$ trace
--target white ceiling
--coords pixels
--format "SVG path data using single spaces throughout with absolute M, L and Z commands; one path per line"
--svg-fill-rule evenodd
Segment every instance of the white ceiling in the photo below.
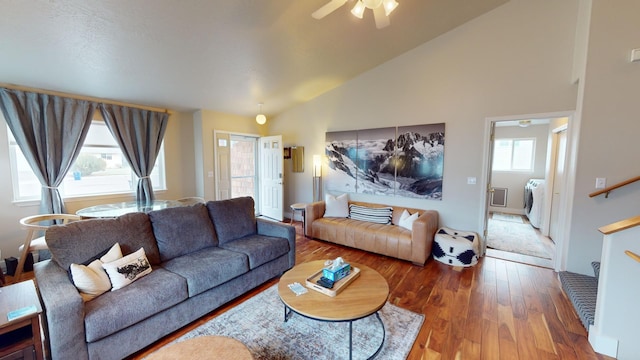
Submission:
M 310 14 L 330 0 L 28 0 L 1 0 L 0 5 L 0 82 L 185 111 L 199 109 L 207 109 L 248 116 L 255 115 L 260 102 L 264 102 L 263 111 L 272 116 L 340 85 L 350 79 L 478 16 L 502 4 L 508 0 L 398 0 L 399 6 L 390 16 L 391 26 L 380 30 L 376 29 L 371 11 L 367 10 L 362 21 L 349 13 L 356 0 L 351 0 L 344 6 L 321 20 L 314 20 Z

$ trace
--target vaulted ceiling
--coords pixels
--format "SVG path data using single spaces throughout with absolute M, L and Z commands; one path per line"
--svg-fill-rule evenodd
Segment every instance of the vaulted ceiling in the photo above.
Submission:
M 347 4 L 320 20 L 313 19 L 310 14 L 330 0 L 197 0 L 2 0 L 0 6 L 0 82 L 179 110 L 205 109 L 250 116 L 256 113 L 262 101 L 265 114 L 274 115 L 341 85 L 346 81 L 505 3 L 508 0 L 398 0 L 399 6 L 390 16 L 391 26 L 377 30 L 370 9 L 361 21 L 349 13 L 356 0 L 349 0 Z

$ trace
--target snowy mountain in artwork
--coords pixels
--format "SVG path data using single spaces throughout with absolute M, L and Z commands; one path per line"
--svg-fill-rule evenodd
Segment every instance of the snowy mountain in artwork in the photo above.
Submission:
M 442 193 L 442 182 L 444 147 L 444 132 L 436 132 L 423 135 L 416 132 L 406 132 L 401 134 L 395 139 L 377 139 L 328 141 L 325 149 L 328 161 L 329 173 L 326 178 L 326 189 L 345 192 L 355 192 L 380 195 L 397 195 L 401 196 L 434 199 L 441 199 Z

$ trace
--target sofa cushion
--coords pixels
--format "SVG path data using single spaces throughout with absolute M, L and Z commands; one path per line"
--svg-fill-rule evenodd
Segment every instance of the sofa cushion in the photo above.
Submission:
M 153 272 L 124 288 L 117 291 L 108 292 L 90 301 L 85 303 L 85 329 L 87 342 L 94 342 L 118 331 L 126 328 L 175 305 L 183 301 L 188 297 L 186 279 L 159 267 L 154 268 Z
M 86 260 L 119 242 L 123 254 L 129 254 L 143 247 L 151 265 L 156 265 L 160 263 L 160 256 L 149 218 L 145 213 L 130 213 L 117 218 L 107 219 L 107 218 L 78 221 L 62 225 L 55 225 L 48 228 L 45 235 L 47 244 L 51 253 L 53 261 L 64 269 L 69 269 L 72 263 L 81 263 Z
M 160 258 L 163 262 L 182 255 L 208 247 L 217 245 L 217 240 L 213 226 L 206 207 L 202 204 L 197 204 L 192 206 L 174 207 L 150 212 L 149 216 L 160 253 Z
M 212 288 L 245 273 L 249 270 L 249 262 L 246 255 L 216 247 L 212 247 L 174 258 L 162 264 L 163 268 L 184 277 L 187 281 L 189 298 Z
M 287 253 L 290 249 L 288 240 L 284 238 L 259 235 L 252 235 L 239 239 L 222 244 L 221 247 L 236 252 L 242 253 L 247 255 L 249 259 L 249 268 L 253 269 L 258 267 Z
M 249 235 L 256 234 L 257 228 L 255 216 L 254 201 L 252 197 L 240 197 L 227 200 L 211 201 L 207 203 L 207 207 L 216 232 L 219 243 L 220 244 Z

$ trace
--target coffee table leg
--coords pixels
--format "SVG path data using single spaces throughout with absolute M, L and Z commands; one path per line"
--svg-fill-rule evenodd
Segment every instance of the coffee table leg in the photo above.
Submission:
M 292 310 L 288 307 L 285 304 L 284 306 L 284 322 L 287 322 L 290 318 L 292 315 Z
M 379 312 L 376 312 L 375 314 L 382 328 L 383 334 L 382 340 L 380 345 L 376 351 L 367 359 L 369 360 L 375 358 L 379 353 L 382 350 L 386 336 L 386 330 L 383 322 L 379 314 Z M 353 321 L 349 321 L 349 359 L 351 360 L 352 358 L 352 325 Z
M 349 359 L 352 360 L 352 327 L 353 321 L 349 321 Z

